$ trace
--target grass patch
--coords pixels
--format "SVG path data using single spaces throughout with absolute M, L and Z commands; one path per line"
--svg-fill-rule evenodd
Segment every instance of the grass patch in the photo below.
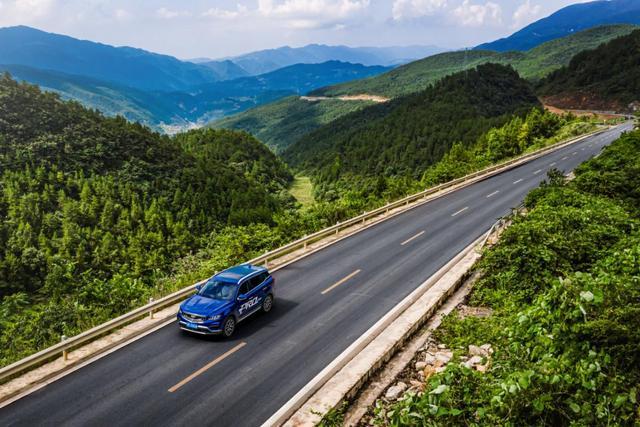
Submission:
M 289 191 L 292 196 L 300 203 L 305 207 L 306 207 L 314 203 L 313 191 L 313 187 L 310 178 L 305 176 L 296 176 Z

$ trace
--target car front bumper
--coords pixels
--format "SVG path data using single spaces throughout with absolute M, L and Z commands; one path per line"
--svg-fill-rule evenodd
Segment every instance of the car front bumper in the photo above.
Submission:
M 221 329 L 214 329 L 200 325 L 199 324 L 197 329 L 190 328 L 185 325 L 187 324 L 183 322 L 179 322 L 180 326 L 180 330 L 181 329 L 188 332 L 205 335 L 217 335 L 222 333 L 224 331 Z
M 221 322 L 217 321 L 207 321 L 200 323 L 192 322 L 188 321 L 178 313 L 177 318 L 180 329 L 190 332 L 199 334 L 208 335 L 212 335 L 221 334 L 223 331 L 222 327 Z

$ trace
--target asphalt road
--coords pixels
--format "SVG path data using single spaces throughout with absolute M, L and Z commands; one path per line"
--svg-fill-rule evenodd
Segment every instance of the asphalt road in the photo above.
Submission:
M 547 155 L 530 163 L 457 191 L 369 228 L 276 272 L 276 305 L 269 315 L 257 315 L 240 324 L 236 336 L 230 340 L 193 336 L 180 332 L 175 324 L 167 326 L 27 396 L 0 410 L 0 425 L 109 425 L 181 425 L 258 426 L 267 419 L 330 362 L 380 318 L 449 260 L 483 233 L 499 218 L 521 203 L 528 191 L 539 185 L 551 167 L 567 172 L 594 155 L 631 125 L 627 124 Z

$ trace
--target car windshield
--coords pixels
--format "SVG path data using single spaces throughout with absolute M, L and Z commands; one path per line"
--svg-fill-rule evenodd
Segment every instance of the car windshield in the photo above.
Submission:
M 233 283 L 218 281 L 212 279 L 202 286 L 202 287 L 198 293 L 198 295 L 213 299 L 222 300 L 228 301 L 233 299 L 237 285 Z

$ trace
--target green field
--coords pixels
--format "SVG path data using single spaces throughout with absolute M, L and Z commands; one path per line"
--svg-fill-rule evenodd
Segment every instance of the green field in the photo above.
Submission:
M 313 186 L 309 177 L 303 176 L 296 176 L 289 191 L 292 196 L 300 203 L 305 207 L 310 205 L 314 203 L 313 190 Z

